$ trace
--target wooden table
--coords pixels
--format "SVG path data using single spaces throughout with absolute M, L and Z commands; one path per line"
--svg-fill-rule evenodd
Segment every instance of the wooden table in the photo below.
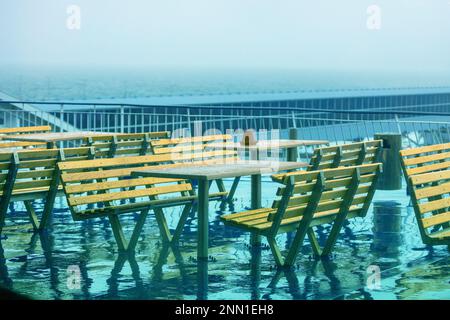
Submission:
M 329 144 L 329 141 L 323 140 L 296 140 L 278 139 L 276 140 L 260 140 L 254 145 L 245 145 L 238 142 L 233 142 L 229 143 L 225 142 L 219 142 L 215 143 L 207 144 L 207 148 L 208 147 L 216 149 L 221 149 L 241 151 L 249 151 L 251 155 L 251 159 L 255 160 L 259 159 L 259 155 L 261 151 L 266 151 L 287 149 L 287 161 L 297 161 L 297 154 L 298 156 L 297 148 L 300 146 L 305 146 L 318 145 Z
M 145 170 L 138 170 L 131 173 L 135 176 L 148 177 L 174 178 L 191 180 L 194 179 L 198 180 L 198 242 L 197 255 L 198 259 L 207 259 L 209 239 L 208 233 L 209 225 L 209 182 L 217 179 L 238 177 L 251 175 L 251 205 L 253 210 L 261 207 L 261 174 L 269 174 L 306 167 L 307 163 L 294 162 L 246 161 L 239 160 L 228 163 L 210 164 L 186 164 L 186 166 L 173 168 L 159 169 L 157 168 Z
M 60 132 L 38 133 L 28 134 L 12 135 L 8 135 L 3 137 L 4 140 L 24 141 L 33 142 L 44 142 L 47 144 L 47 148 L 51 149 L 55 147 L 59 147 L 59 142 L 63 141 L 80 140 L 86 138 L 98 136 L 109 136 L 116 135 L 115 133 L 105 132 L 78 131 L 80 132 Z

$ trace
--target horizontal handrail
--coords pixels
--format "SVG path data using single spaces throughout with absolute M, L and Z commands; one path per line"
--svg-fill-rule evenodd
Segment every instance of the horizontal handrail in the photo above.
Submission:
M 196 110 L 205 109 L 228 110 L 268 111 L 299 112 L 324 113 L 343 114 L 366 114 L 401 115 L 420 115 L 443 116 L 450 116 L 450 112 L 437 112 L 419 111 L 397 110 L 379 110 L 380 108 L 365 110 L 358 109 L 344 110 L 314 108 L 284 107 L 271 107 L 239 106 L 205 105 L 163 105 L 141 104 L 117 103 L 105 103 L 97 102 L 93 103 L 83 102 L 53 102 L 31 101 L 12 101 L 0 100 L 0 104 L 26 104 L 43 105 L 78 106 L 89 106 L 93 107 L 100 106 L 107 106 L 141 108 L 166 108 L 175 109 Z M 434 103 L 432 104 L 411 105 L 401 106 L 397 106 L 403 108 L 408 108 L 434 106 L 450 106 L 450 103 Z M 51 110 L 45 112 L 60 112 L 57 110 Z M 60 111 L 66 113 L 76 111 L 68 111 L 62 110 Z M 100 112 L 100 110 L 96 110 L 96 112 Z M 84 112 L 80 110 L 79 112 Z

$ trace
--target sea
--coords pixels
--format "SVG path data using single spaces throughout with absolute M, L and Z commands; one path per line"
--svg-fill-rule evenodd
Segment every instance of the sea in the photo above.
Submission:
M 184 68 L 138 67 L 98 66 L 2 66 L 0 74 L 0 91 L 19 100 L 34 101 L 71 101 L 108 99 L 108 101 L 134 98 L 184 96 L 272 93 L 288 93 L 312 90 L 340 90 L 425 87 L 450 87 L 450 74 L 442 72 L 420 71 L 422 72 L 400 71 L 365 70 L 344 71 L 340 70 L 284 69 L 206 68 Z

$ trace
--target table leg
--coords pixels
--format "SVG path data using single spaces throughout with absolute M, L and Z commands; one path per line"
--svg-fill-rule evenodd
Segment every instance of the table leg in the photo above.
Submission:
M 261 249 L 260 247 L 256 247 L 251 249 L 251 272 L 250 270 L 251 282 L 252 289 L 251 298 L 253 300 L 259 300 L 260 298 L 260 289 L 259 289 L 261 281 Z
M 208 237 L 209 229 L 209 180 L 200 179 L 198 182 L 198 246 L 197 259 L 208 259 L 208 255 L 209 235 Z
M 202 261 L 197 261 L 197 299 L 200 300 L 207 300 L 208 298 L 208 283 L 209 285 L 208 276 L 208 261 L 206 260 L 200 260 Z
M 261 208 L 261 175 L 259 174 L 257 175 L 252 175 L 251 178 L 251 207 L 252 209 L 256 209 Z M 251 239 L 251 245 L 253 246 L 257 246 L 261 244 L 261 236 L 253 234 L 252 232 Z

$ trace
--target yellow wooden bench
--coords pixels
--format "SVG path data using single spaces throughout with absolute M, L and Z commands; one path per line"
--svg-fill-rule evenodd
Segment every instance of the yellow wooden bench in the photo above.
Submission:
M 208 143 L 229 142 L 233 139 L 231 135 L 227 134 L 221 134 L 217 135 L 210 135 L 189 137 L 162 139 L 155 140 L 150 142 L 152 153 L 156 154 L 180 153 L 203 152 L 207 147 Z
M 381 168 L 381 164 L 376 163 L 350 167 L 309 171 L 302 171 L 286 174 L 282 180 L 283 186 L 279 188 L 276 194 L 280 197 L 274 201 L 272 207 L 245 211 L 222 216 L 221 219 L 225 224 L 240 228 L 255 235 L 261 235 L 266 237 L 278 266 L 293 266 L 296 257 L 306 235 L 308 235 L 315 256 L 327 256 L 331 253 L 340 231 L 345 221 L 351 218 L 365 216 L 369 207 L 375 191 L 377 181 Z M 283 233 L 295 231 L 295 237 L 289 250 L 286 259 L 283 258 L 275 239 L 277 234 Z M 319 246 L 313 227 L 321 225 L 327 223 L 334 223 L 323 250 Z
M 190 137 L 175 138 L 154 140 L 150 142 L 151 149 L 153 154 L 162 154 L 181 153 L 185 154 L 194 153 L 199 153 L 211 154 L 212 151 L 216 158 L 221 158 L 225 155 L 227 156 L 231 153 L 236 159 L 238 155 L 237 151 L 216 149 L 211 150 L 207 147 L 209 143 L 225 142 L 231 142 L 233 139 L 232 135 L 226 134 L 220 134 L 216 135 L 209 135 Z M 215 182 L 220 192 L 227 192 L 223 180 L 218 178 Z M 236 178 L 231 190 L 236 190 L 238 179 Z M 222 199 L 224 202 L 228 197 L 228 192 L 227 196 Z M 174 160 L 175 164 L 177 161 L 175 158 Z
M 4 135 L 15 134 L 13 135 L 19 134 L 40 133 L 46 132 L 50 132 L 51 130 L 51 126 L 45 125 L 43 126 L 32 126 L 24 127 L 4 128 L 0 128 L 0 135 Z
M 134 156 L 145 155 L 151 153 L 150 141 L 157 139 L 165 139 L 169 137 L 169 132 L 165 131 L 161 132 L 138 133 L 124 134 L 117 134 L 109 136 L 100 136 L 90 137 L 83 140 L 83 146 L 90 146 L 95 148 L 96 158 L 110 158 L 120 156 Z
M 409 149 L 400 151 L 401 161 L 402 167 L 412 201 L 422 240 L 426 245 L 450 245 L 450 143 L 442 144 Z
M 46 147 L 46 143 L 44 142 L 36 142 L 16 141 L 7 141 L 3 140 L 1 141 L 0 142 L 0 152 L 4 152 L 1 150 L 10 149 L 36 149 L 34 148 L 45 149 Z
M 369 141 L 333 146 L 329 146 L 315 149 L 310 161 L 310 163 L 307 169 L 309 171 L 326 169 L 375 163 L 379 162 L 382 149 L 382 140 L 371 140 Z M 274 181 L 281 182 L 285 174 L 277 174 L 272 176 Z
M 41 229 L 45 228 L 52 213 L 55 198 L 62 189 L 60 184 L 59 173 L 56 163 L 60 161 L 65 161 L 69 159 L 73 161 L 85 160 L 93 157 L 93 150 L 90 148 L 69 148 L 65 149 L 23 150 L 7 153 L 0 153 L 0 186 L 1 190 L 0 207 L 0 233 L 2 231 L 7 213 L 8 207 L 11 202 L 23 201 L 29 215 L 31 223 L 35 229 Z M 32 203 L 37 199 L 44 199 L 45 203 L 40 223 Z
M 218 161 L 213 152 L 208 155 L 204 153 L 182 154 L 167 154 L 127 157 L 70 162 L 62 162 L 58 164 L 61 173 L 61 177 L 68 204 L 74 220 L 80 220 L 101 217 L 108 217 L 120 251 L 132 251 L 135 247 L 149 210 L 153 210 L 164 241 L 175 243 L 181 234 L 184 224 L 197 197 L 190 182 L 177 179 L 147 178 L 140 178 L 130 175 L 135 170 L 157 166 L 162 169 L 177 166 L 182 166 L 197 160 L 202 160 L 204 164 Z M 128 243 L 124 237 L 118 215 L 132 212 L 141 213 Z M 185 205 L 173 237 L 170 232 L 162 208 Z M 226 192 L 219 192 L 208 195 L 212 199 L 225 197 Z M 173 157 L 185 162 L 173 163 Z
M 37 142 L 15 141 L 8 141 L 6 135 L 13 134 L 15 135 L 20 134 L 39 133 L 52 131 L 50 126 L 31 126 L 29 127 L 2 128 L 0 128 L 0 144 L 0 150 L 13 149 L 39 148 L 45 148 L 46 144 Z

